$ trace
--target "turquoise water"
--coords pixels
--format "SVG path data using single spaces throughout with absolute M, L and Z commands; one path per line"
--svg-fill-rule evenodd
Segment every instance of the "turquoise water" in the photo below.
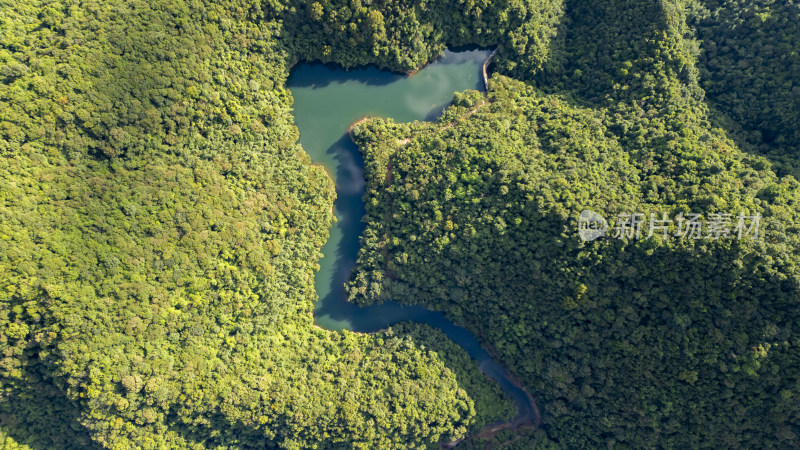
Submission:
M 338 221 L 332 228 L 330 237 L 322 250 L 321 267 L 315 278 L 315 286 L 320 298 L 315 307 L 315 322 L 322 327 L 333 330 L 376 331 L 401 321 L 421 322 L 443 330 L 449 338 L 465 349 L 478 363 L 483 373 L 498 382 L 499 386 L 512 398 L 519 409 L 520 417 L 531 414 L 531 407 L 525 393 L 511 382 L 505 369 L 496 363 L 470 332 L 453 324 L 441 313 L 414 306 L 406 306 L 393 302 L 361 308 L 346 301 L 344 287 L 355 264 L 359 248 L 359 237 L 364 228 L 361 219 L 364 213 L 363 197 L 365 187 L 362 156 L 347 135 L 349 125 L 367 115 L 390 117 L 399 122 L 435 119 L 452 99 L 454 92 L 470 89 L 483 89 L 481 66 L 491 52 L 485 50 L 457 52 L 448 51 L 439 59 L 410 77 L 369 68 L 354 70 L 319 64 L 301 64 L 294 68 L 287 84 L 294 97 L 294 117 L 300 132 L 300 142 L 315 163 L 324 165 L 335 178 L 337 197 L 333 208 Z

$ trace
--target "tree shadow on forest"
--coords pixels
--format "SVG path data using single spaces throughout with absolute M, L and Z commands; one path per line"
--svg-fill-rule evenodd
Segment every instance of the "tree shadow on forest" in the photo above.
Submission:
M 774 170 L 779 176 L 791 174 L 800 180 L 800 87 L 800 57 L 790 43 L 800 36 L 800 23 L 796 19 L 800 10 L 789 2 L 777 2 L 766 10 L 766 14 L 753 13 L 759 20 L 742 20 L 741 11 L 731 8 L 711 10 L 713 19 L 700 16 L 690 18 L 691 25 L 696 31 L 700 51 L 696 63 L 703 75 L 699 81 L 706 93 L 706 102 L 712 109 L 712 122 L 725 130 L 730 138 L 744 151 L 766 157 L 773 164 Z
M 634 8 L 626 8 L 618 1 L 604 1 L 566 0 L 564 13 L 557 28 L 557 35 L 551 40 L 549 66 L 533 78 L 532 83 L 546 93 L 562 96 L 575 106 L 597 110 L 611 106 L 610 100 L 647 107 L 648 100 L 618 97 L 620 91 L 614 89 L 615 84 L 628 82 L 634 93 L 646 76 L 634 81 L 629 75 L 623 76 L 619 71 L 626 62 L 639 61 L 659 54 L 653 40 L 659 31 L 675 34 L 670 25 L 674 11 L 668 10 L 665 3 L 651 0 L 639 4 Z M 729 114 L 725 106 L 709 96 L 699 101 L 706 104 L 711 110 L 709 116 L 713 125 L 722 129 L 726 135 L 744 153 L 767 158 L 777 176 L 792 175 L 800 178 L 800 164 L 791 152 L 792 145 L 776 146 L 770 144 L 778 133 L 777 125 L 760 130 L 749 129 L 746 123 L 737 120 Z M 690 68 L 678 68 L 676 60 L 662 60 L 667 65 L 672 65 L 685 92 L 696 91 L 706 84 L 703 79 L 695 80 L 698 86 L 694 87 Z M 627 138 L 626 133 L 618 124 L 610 123 L 609 128 L 623 143 Z M 740 71 L 743 78 L 747 78 L 743 68 L 737 66 L 730 69 Z M 702 68 L 702 57 L 695 63 L 698 69 Z M 671 98 L 671 93 L 662 91 L 664 98 Z M 655 104 L 656 111 L 666 106 Z M 792 92 L 786 92 L 786 98 L 791 97 Z M 625 16 L 618 15 L 618 11 L 624 11 Z M 770 70 L 760 66 L 756 70 Z M 634 43 L 645 43 L 637 47 Z
M 24 385 L 19 387 L 0 404 L 0 429 L 19 444 L 26 445 L 34 450 L 71 449 L 82 449 L 93 450 L 103 448 L 91 439 L 89 432 L 80 422 L 81 414 L 79 405 L 65 397 L 60 390 L 49 382 L 43 381 L 36 384 Z

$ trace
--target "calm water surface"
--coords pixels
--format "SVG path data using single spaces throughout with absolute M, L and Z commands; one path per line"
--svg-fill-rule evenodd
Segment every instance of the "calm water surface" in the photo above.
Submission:
M 411 77 L 390 73 L 373 68 L 349 70 L 322 64 L 302 64 L 295 67 L 287 83 L 294 97 L 294 117 L 300 132 L 300 142 L 315 163 L 323 164 L 335 178 L 337 198 L 333 206 L 338 222 L 332 226 L 330 237 L 322 250 L 321 269 L 316 275 L 315 286 L 320 298 L 316 305 L 315 320 L 318 325 L 331 330 L 377 331 L 400 321 L 422 322 L 443 330 L 449 338 L 461 346 L 477 361 L 484 374 L 497 381 L 499 385 L 514 401 L 522 415 L 531 412 L 526 395 L 507 378 L 506 371 L 492 359 L 470 332 L 453 324 L 441 313 L 414 306 L 406 306 L 392 302 L 366 307 L 359 307 L 346 301 L 344 287 L 355 264 L 359 247 L 359 238 L 365 226 L 361 221 L 364 212 L 363 197 L 365 190 L 362 156 L 347 135 L 347 126 L 368 114 L 392 118 L 397 122 L 435 119 L 452 99 L 454 92 L 470 89 L 483 89 L 481 67 L 490 52 L 486 50 L 473 50 L 455 53 L 448 51 L 438 60 Z

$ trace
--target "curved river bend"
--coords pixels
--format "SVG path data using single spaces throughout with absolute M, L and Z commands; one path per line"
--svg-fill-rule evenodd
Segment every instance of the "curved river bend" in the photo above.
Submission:
M 287 84 L 294 98 L 294 117 L 300 132 L 300 142 L 315 163 L 324 165 L 335 178 L 337 197 L 333 208 L 338 221 L 333 225 L 329 239 L 322 250 L 321 268 L 315 277 L 315 286 L 320 298 L 315 308 L 315 322 L 322 327 L 331 330 L 345 329 L 362 332 L 373 332 L 402 321 L 422 322 L 440 329 L 477 361 L 482 372 L 497 382 L 501 389 L 513 400 L 519 411 L 516 421 L 538 416 L 527 393 L 514 382 L 506 369 L 496 363 L 470 332 L 453 324 L 443 313 L 392 302 L 360 308 L 346 301 L 344 287 L 355 264 L 359 246 L 359 238 L 364 228 L 361 219 L 364 213 L 363 196 L 365 192 L 362 156 L 347 134 L 348 126 L 364 116 L 371 115 L 393 118 L 397 123 L 418 120 L 434 120 L 452 99 L 454 92 L 470 89 L 483 89 L 482 65 L 491 52 L 484 50 L 457 52 L 448 51 L 440 58 L 410 77 L 369 68 L 356 70 L 348 70 L 321 64 L 300 64 L 293 69 Z

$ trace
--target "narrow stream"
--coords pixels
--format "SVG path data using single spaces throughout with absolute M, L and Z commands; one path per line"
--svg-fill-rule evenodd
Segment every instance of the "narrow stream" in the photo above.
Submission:
M 464 328 L 456 326 L 441 313 L 416 306 L 407 306 L 392 302 L 362 308 L 346 301 L 344 286 L 355 264 L 359 247 L 359 238 L 364 228 L 361 219 L 364 213 L 363 197 L 365 190 L 362 156 L 347 135 L 348 126 L 364 116 L 373 115 L 392 118 L 398 122 L 435 119 L 452 99 L 454 92 L 470 89 L 483 89 L 481 66 L 490 53 L 487 49 L 456 52 L 447 51 L 442 57 L 410 77 L 369 68 L 350 70 L 319 64 L 300 64 L 294 68 L 287 84 L 294 98 L 294 117 L 300 132 L 300 142 L 315 163 L 323 164 L 335 178 L 337 197 L 333 208 L 338 221 L 332 228 L 330 238 L 322 249 L 321 270 L 316 274 L 315 285 L 320 298 L 316 306 L 315 322 L 322 327 L 331 330 L 376 331 L 402 321 L 421 322 L 443 330 L 449 338 L 462 347 L 477 361 L 482 372 L 497 382 L 500 387 L 515 403 L 519 411 L 518 418 L 530 417 L 533 411 L 526 392 L 515 385 L 504 368 L 495 362 L 474 336 Z

